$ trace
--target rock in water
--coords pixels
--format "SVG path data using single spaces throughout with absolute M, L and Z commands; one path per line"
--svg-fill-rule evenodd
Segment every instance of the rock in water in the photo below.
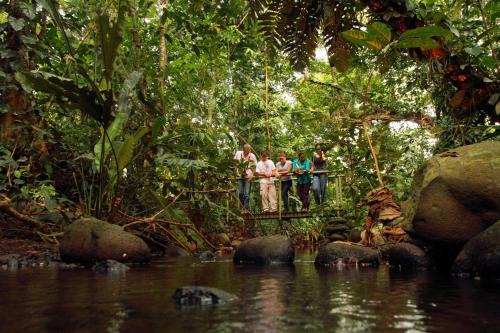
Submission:
M 93 268 L 96 271 L 102 273 L 119 273 L 124 272 L 130 269 L 127 265 L 124 264 L 114 260 L 104 260 L 96 263 Z
M 363 265 L 376 265 L 379 263 L 378 256 L 378 251 L 374 249 L 360 245 L 336 242 L 333 242 L 321 247 L 315 260 L 315 265 L 320 266 L 331 266 L 354 265 L 358 264 Z
M 215 255 L 213 252 L 209 251 L 205 251 L 198 254 L 198 259 L 203 262 L 210 261 L 215 261 Z
M 396 243 L 398 244 L 389 245 L 384 254 L 388 257 L 389 262 L 391 266 L 399 267 L 404 270 L 425 270 L 429 268 L 430 264 L 430 260 L 426 253 L 419 247 L 413 244 L 409 243 Z
M 489 278 L 496 279 L 500 278 L 500 221 L 499 221 L 467 242 L 455 260 L 452 269 L 453 273 L 477 276 L 476 275 L 482 278 Z
M 274 263 L 293 264 L 295 254 L 292 242 L 288 237 L 277 235 L 275 236 L 267 236 L 259 237 L 243 241 L 237 249 L 233 258 L 234 263 L 239 264 L 250 264 L 265 265 Z
M 177 288 L 173 296 L 175 300 L 177 305 L 182 306 L 189 306 L 212 305 L 223 304 L 230 301 L 236 300 L 237 296 L 218 289 L 217 288 L 197 286 L 186 286 L 184 287 Z
M 433 157 L 425 163 L 417 172 L 415 176 L 412 196 L 408 209 L 404 212 L 406 221 L 406 229 L 416 236 L 426 240 L 441 243 L 464 243 L 500 219 L 500 142 L 488 141 L 476 144 L 460 147 Z
M 98 261 L 110 259 L 122 262 L 141 262 L 148 261 L 151 255 L 149 249 L 143 240 L 136 236 L 123 230 L 121 226 L 115 225 L 93 218 L 83 218 L 74 222 L 66 228 L 60 246 L 60 254 L 63 261 L 69 262 L 92 263 Z

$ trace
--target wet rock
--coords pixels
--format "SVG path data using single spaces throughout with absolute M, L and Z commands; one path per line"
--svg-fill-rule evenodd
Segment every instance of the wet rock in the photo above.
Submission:
M 104 260 L 102 261 L 98 261 L 93 267 L 94 270 L 100 273 L 119 273 L 128 271 L 131 268 L 125 264 L 119 262 L 115 260 Z
M 236 248 L 240 246 L 242 242 L 243 241 L 237 240 L 233 240 L 231 243 L 231 247 Z
M 141 262 L 149 260 L 151 255 L 149 249 L 143 240 L 136 236 L 123 230 L 121 226 L 115 225 L 93 218 L 83 218 L 74 222 L 66 228 L 60 246 L 60 253 L 62 261 L 72 262 L 91 263 L 97 261 L 110 259 L 122 262 Z
M 482 278 L 489 278 L 496 279 L 500 278 L 500 221 L 499 221 L 467 242 L 466 244 L 458 255 L 454 262 L 452 269 L 453 272 L 460 275 L 466 275 L 479 276 Z
M 460 147 L 433 157 L 425 163 L 417 172 L 415 176 L 412 197 L 404 213 L 406 224 L 405 228 L 414 235 L 429 241 L 444 243 L 456 243 L 463 244 L 470 239 L 493 224 L 500 219 L 500 163 L 500 141 L 487 141 L 471 145 Z
M 219 289 L 210 287 L 194 286 L 187 286 L 183 287 L 177 288 L 173 296 L 177 305 L 182 306 L 193 306 L 214 305 L 223 304 L 237 299 L 237 296 L 226 292 Z
M 330 234 L 328 237 L 328 238 L 330 242 L 339 241 L 343 241 L 347 240 L 347 237 L 345 235 L 341 234 L 340 234 L 334 233 L 336 234 Z
M 0 265 L 6 269 L 12 270 L 16 270 L 21 267 L 20 261 L 22 257 L 18 254 L 7 254 L 9 255 L 4 255 L 0 256 Z
M 205 251 L 198 254 L 198 259 L 201 261 L 215 261 L 215 256 L 213 252 L 209 251 Z
M 349 241 L 356 243 L 360 242 L 361 240 L 361 230 L 357 229 L 352 229 L 349 234 Z
M 219 233 L 218 235 L 217 233 L 216 239 L 218 242 L 224 246 L 229 246 L 231 245 L 231 241 L 229 237 L 226 233 Z
M 275 236 L 267 236 L 259 237 L 243 241 L 239 247 L 237 248 L 233 258 L 234 263 L 239 264 L 253 264 L 264 265 L 274 263 L 281 263 L 292 264 L 294 259 L 295 254 L 292 242 L 288 237 L 277 235 Z
M 66 263 L 62 262 L 57 265 L 60 269 L 73 269 L 84 268 L 85 266 L 73 263 Z
M 379 263 L 378 256 L 378 251 L 374 249 L 356 244 L 335 242 L 327 244 L 326 246 L 320 248 L 317 256 L 315 260 L 315 265 L 320 266 L 328 266 L 337 265 L 340 263 L 356 263 L 362 265 L 376 265 Z
M 342 233 L 348 231 L 349 231 L 349 227 L 346 225 L 330 225 L 326 227 L 324 229 L 327 234 Z
M 348 222 L 348 220 L 343 217 L 333 217 L 329 222 L 329 224 L 347 224 Z
M 416 245 L 409 243 L 398 243 L 387 246 L 384 250 L 384 254 L 387 258 L 391 266 L 398 267 L 405 270 L 427 270 L 430 266 L 430 259 L 425 251 L 421 248 Z
M 172 257 L 180 257 L 191 256 L 191 253 L 188 251 L 178 246 L 172 245 L 168 245 L 170 246 L 165 247 L 163 251 L 165 256 Z

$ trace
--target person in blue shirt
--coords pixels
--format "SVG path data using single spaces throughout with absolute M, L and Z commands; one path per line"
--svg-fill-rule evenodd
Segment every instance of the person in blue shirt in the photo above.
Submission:
M 311 173 L 314 171 L 313 166 L 309 159 L 306 159 L 304 153 L 300 152 L 297 159 L 294 160 L 292 167 L 293 172 L 297 175 L 297 191 L 302 204 L 302 211 L 308 211 L 310 203 L 309 198 L 309 192 L 311 181 Z

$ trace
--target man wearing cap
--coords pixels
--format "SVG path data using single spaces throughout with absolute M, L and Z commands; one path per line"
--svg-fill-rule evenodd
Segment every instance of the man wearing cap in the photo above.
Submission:
M 243 151 L 237 151 L 234 157 L 235 160 L 237 160 L 241 167 L 239 171 L 238 186 L 238 194 L 241 204 L 243 207 L 243 214 L 247 214 L 249 207 L 249 201 L 251 186 L 251 181 L 253 177 L 253 169 L 257 161 L 256 157 L 251 151 L 251 146 L 247 143 L 243 145 Z
M 261 152 L 261 160 L 257 163 L 256 170 L 256 175 L 260 177 L 260 192 L 263 211 L 264 213 L 277 211 L 277 199 L 276 190 L 274 182 L 274 177 L 277 176 L 277 170 L 273 161 L 268 158 L 270 154 L 266 151 Z

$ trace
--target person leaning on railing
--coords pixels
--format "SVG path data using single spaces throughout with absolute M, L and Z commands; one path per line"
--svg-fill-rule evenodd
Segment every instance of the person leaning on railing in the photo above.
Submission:
M 288 193 L 292 186 L 292 180 L 291 176 L 292 166 L 292 162 L 286 159 L 286 153 L 282 152 L 278 154 L 279 160 L 276 164 L 276 167 L 280 178 L 281 184 L 281 192 L 283 203 L 283 207 L 285 212 L 287 212 L 289 208 L 288 203 Z
M 261 160 L 257 163 L 256 170 L 256 175 L 260 177 L 260 192 L 263 211 L 265 213 L 272 213 L 277 211 L 277 207 L 276 188 L 274 182 L 275 176 L 277 176 L 277 171 L 274 162 L 268 158 L 270 154 L 266 151 L 261 152 Z
M 315 172 L 313 176 L 312 187 L 315 203 L 318 205 L 326 202 L 327 188 L 327 183 L 326 162 L 328 158 L 322 148 L 322 145 L 318 143 L 315 147 L 315 151 L 312 159 L 314 170 Z
M 234 157 L 235 160 L 237 160 L 237 165 L 233 168 L 236 170 L 238 179 L 238 196 L 242 206 L 243 206 L 242 214 L 247 214 L 249 207 L 249 202 L 251 186 L 251 181 L 253 177 L 254 169 L 257 162 L 256 156 L 251 152 L 251 146 L 247 143 L 243 145 L 243 151 L 237 151 Z
M 302 211 L 308 211 L 310 202 L 309 199 L 309 192 L 311 181 L 311 174 L 314 170 L 312 165 L 309 159 L 306 159 L 304 153 L 300 152 L 297 159 L 294 160 L 292 167 L 293 172 L 297 175 L 297 191 L 302 204 Z

